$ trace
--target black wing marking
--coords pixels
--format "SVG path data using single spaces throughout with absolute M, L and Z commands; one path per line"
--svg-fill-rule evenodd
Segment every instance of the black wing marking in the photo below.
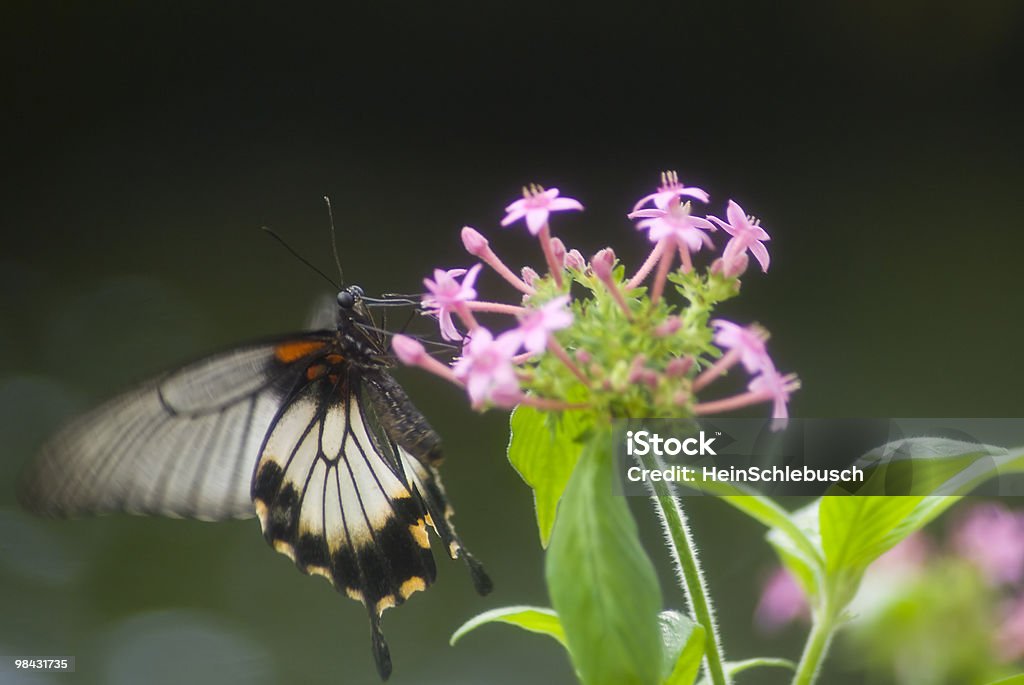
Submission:
M 449 521 L 451 512 L 433 468 L 423 465 L 381 431 L 371 405 L 361 401 L 363 369 L 349 366 L 311 381 L 297 391 L 275 419 L 262 448 L 251 492 L 267 541 L 274 549 L 292 559 L 301 571 L 325 577 L 337 590 L 364 604 L 369 612 L 377 668 L 385 679 L 391 670 L 389 651 L 379 624 L 382 611 L 404 602 L 413 593 L 429 586 L 437 575 L 426 526 L 434 528 L 454 559 L 461 547 Z
M 277 341 L 255 344 L 201 360 L 119 396 L 75 420 L 47 442 L 24 476 L 19 497 L 26 508 L 42 514 L 64 516 L 121 511 L 216 520 L 254 516 L 248 486 L 260 445 L 285 393 L 302 380 L 303 364 L 286 363 L 279 351 L 286 348 L 291 354 L 321 343 L 315 334 L 302 334 Z

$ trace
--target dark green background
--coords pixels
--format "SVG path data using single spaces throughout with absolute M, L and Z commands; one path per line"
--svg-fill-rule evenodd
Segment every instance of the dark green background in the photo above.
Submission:
M 220 524 L 122 518 L 40 523 L 15 510 L 14 475 L 63 416 L 164 367 L 237 341 L 299 327 L 323 283 L 257 230 L 270 224 L 325 270 L 331 267 L 322 194 L 333 197 L 347 279 L 372 291 L 414 291 L 434 266 L 468 266 L 457 235 L 463 223 L 477 225 L 512 264 L 543 262 L 522 228 L 500 233 L 501 209 L 527 181 L 558 187 L 588 206 L 585 215 L 559 217 L 555 232 L 588 255 L 608 244 L 633 264 L 648 245 L 623 216 L 666 167 L 710 191 L 718 214 L 729 196 L 760 217 L 773 237 L 771 274 L 751 274 L 728 316 L 769 326 L 776 362 L 804 379 L 792 410 L 802 416 L 1020 416 L 1022 213 L 1021 11 L 1018 3 L 872 2 L 831 3 L 358 3 L 332 10 L 243 3 L 179 3 L 163 11 L 130 3 L 5 3 L 0 13 L 2 180 L 0 184 L 0 438 L 0 653 L 77 655 L 79 673 L 38 682 L 134 682 L 140 663 L 157 663 L 167 681 L 374 683 L 364 611 L 267 549 L 254 521 Z M 447 442 L 445 476 L 464 538 L 490 568 L 498 589 L 486 601 L 473 596 L 463 567 L 442 561 L 438 586 L 384 617 L 395 658 L 395 683 L 569 683 L 571 670 L 557 646 L 506 627 L 488 628 L 449 649 L 447 635 L 474 612 L 506 603 L 546 603 L 529 493 L 504 462 L 506 419 L 500 412 L 472 415 L 457 392 L 417 373 L 400 374 Z M 720 503 L 697 500 L 690 508 L 730 657 L 797 653 L 799 630 L 774 641 L 754 636 L 750 619 L 759 583 L 773 562 L 757 528 Z M 650 516 L 638 509 L 671 605 L 681 604 Z M 510 294 L 488 273 L 480 289 L 496 297 Z M 226 674 L 204 664 L 204 651 L 230 663 Z M 850 666 L 837 655 L 828 683 Z

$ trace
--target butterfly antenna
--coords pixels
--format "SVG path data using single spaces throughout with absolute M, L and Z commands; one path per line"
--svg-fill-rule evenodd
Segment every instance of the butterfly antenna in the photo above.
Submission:
M 330 231 L 332 251 L 338 272 L 340 282 L 344 284 L 343 272 L 337 246 L 335 224 L 334 226 L 333 213 L 330 199 L 326 194 L 323 198 L 326 204 L 328 212 Z
M 323 278 L 334 287 L 335 290 L 339 290 L 342 288 L 337 283 L 309 261 L 302 256 L 293 248 L 278 234 L 272 229 L 266 226 L 260 228 L 277 241 L 291 254 L 301 262 Z

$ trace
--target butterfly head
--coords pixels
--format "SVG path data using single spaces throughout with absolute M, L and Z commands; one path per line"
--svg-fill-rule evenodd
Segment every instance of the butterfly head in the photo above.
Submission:
M 352 312 L 364 297 L 364 291 L 360 286 L 354 285 L 343 289 L 337 294 L 337 303 L 339 308 L 344 312 Z

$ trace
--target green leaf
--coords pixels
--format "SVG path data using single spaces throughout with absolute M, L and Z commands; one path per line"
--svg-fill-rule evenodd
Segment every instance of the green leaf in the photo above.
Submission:
M 989 685 L 1024 685 L 1024 675 L 1016 675 L 1010 677 L 989 683 Z
M 1001 447 L 934 437 L 922 437 L 894 441 L 869 451 L 856 464 L 865 471 L 866 480 L 856 491 L 859 496 L 890 494 L 929 496 L 965 494 L 982 482 L 1000 473 L 1021 472 L 1024 468 L 1024 450 L 1009 451 Z M 826 494 L 846 494 L 841 485 L 833 485 Z
M 663 611 L 659 616 L 663 648 L 662 685 L 693 685 L 701 665 L 704 653 L 705 629 L 677 611 Z
M 527 631 L 547 635 L 553 638 L 565 647 L 565 635 L 558 617 L 553 610 L 546 608 L 523 606 L 510 606 L 484 612 L 469 620 L 453 633 L 450 639 L 450 644 L 454 645 L 464 635 L 484 624 L 499 622 L 517 626 Z
M 508 451 L 508 459 L 513 467 L 534 492 L 536 516 L 542 546 L 546 547 L 549 541 L 559 501 L 581 452 L 582 445 L 579 439 L 587 427 L 586 415 L 580 412 L 566 411 L 557 417 L 520 404 L 512 413 L 510 421 L 511 436 Z
M 572 661 L 584 685 L 655 685 L 660 681 L 663 650 L 658 616 L 662 600 L 654 567 L 638 539 L 637 528 L 625 498 L 613 494 L 612 444 L 609 430 L 591 436 L 578 462 L 562 498 L 546 558 L 546 578 L 553 605 L 561 621 Z

